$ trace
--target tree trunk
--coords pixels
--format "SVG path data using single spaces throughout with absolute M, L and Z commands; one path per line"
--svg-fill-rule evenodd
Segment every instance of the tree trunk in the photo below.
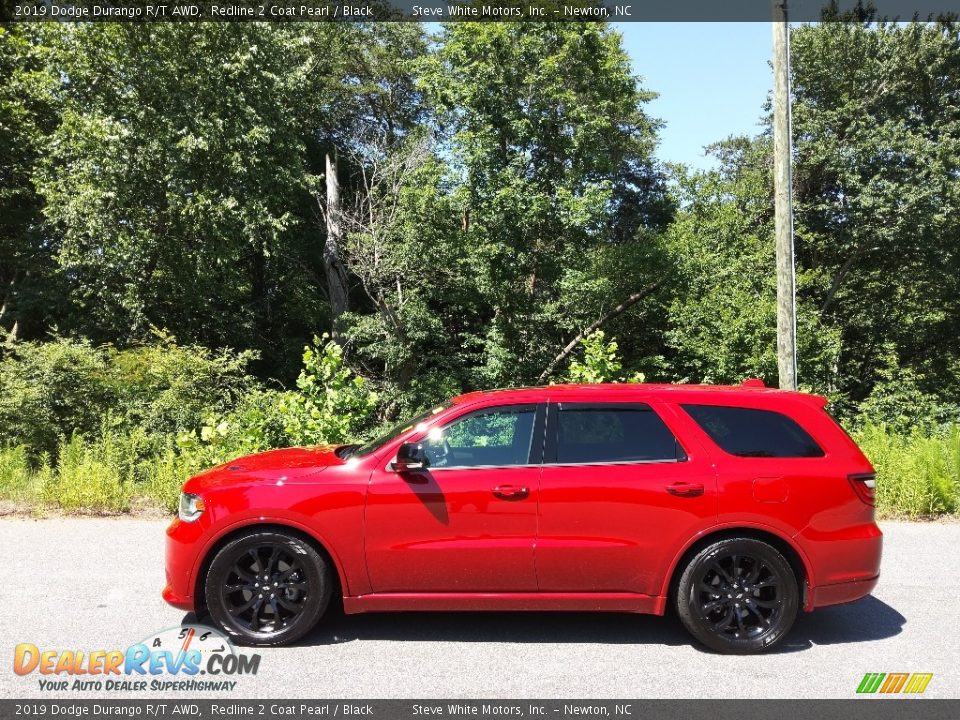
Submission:
M 326 226 L 326 237 L 323 254 L 324 268 L 328 290 L 332 319 L 332 336 L 335 341 L 340 342 L 342 333 L 342 316 L 348 309 L 348 293 L 347 272 L 342 260 L 343 233 L 342 212 L 339 183 L 337 175 L 337 159 L 335 150 L 326 154 L 326 210 L 324 214 Z
M 19 321 L 15 315 L 15 311 L 11 309 L 17 279 L 16 274 L 10 281 L 1 306 L 0 307 L 0 329 L 4 326 L 7 316 L 10 315 L 14 317 L 14 322 L 12 328 L 7 337 L 8 342 L 16 341 L 18 339 L 19 327 Z
M 255 326 L 260 339 L 268 345 L 271 336 L 272 324 L 269 288 L 268 287 L 268 272 L 266 248 L 260 247 L 253 253 L 250 271 L 251 277 L 251 294 L 252 304 L 255 309 Z

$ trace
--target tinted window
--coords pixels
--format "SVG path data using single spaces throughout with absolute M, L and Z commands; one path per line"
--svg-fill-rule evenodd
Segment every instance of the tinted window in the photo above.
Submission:
M 683 405 L 684 410 L 702 427 L 717 445 L 730 454 L 746 457 L 823 457 L 823 451 L 805 430 L 790 418 L 780 413 L 764 410 L 718 406 L 696 405 Z
M 520 408 L 492 409 L 477 412 L 458 419 L 438 432 L 431 433 L 425 442 L 425 449 L 432 468 L 452 467 L 521 465 L 529 463 L 534 421 L 534 406 Z
M 647 406 L 637 405 L 634 409 L 621 406 L 567 406 L 561 405 L 557 414 L 558 434 L 557 463 L 588 463 L 675 460 L 684 456 L 673 435 L 660 418 Z

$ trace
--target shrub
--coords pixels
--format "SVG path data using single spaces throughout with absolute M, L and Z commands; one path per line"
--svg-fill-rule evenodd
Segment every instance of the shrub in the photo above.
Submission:
M 174 434 L 200 427 L 208 416 L 229 411 L 238 401 L 257 388 L 259 384 L 245 372 L 256 354 L 248 351 L 238 353 L 228 350 L 215 351 L 196 345 L 182 346 L 166 333 L 158 332 L 156 342 L 119 351 L 109 350 L 110 377 L 117 402 L 115 410 L 127 428 L 141 428 L 149 434 Z
M 293 445 L 308 445 L 344 442 L 355 439 L 367 429 L 367 422 L 377 404 L 377 396 L 362 377 L 355 375 L 343 362 L 342 347 L 324 337 L 314 337 L 314 347 L 305 347 L 303 357 L 304 367 L 297 380 L 298 392 L 286 393 L 280 400 L 279 408 L 285 419 L 284 429 Z
M 13 345 L 0 363 L 0 444 L 11 446 L 25 445 L 33 456 L 38 456 L 42 453 L 55 454 L 61 434 L 96 433 L 104 414 L 116 401 L 110 380 L 105 350 L 91 345 L 88 341 L 74 341 L 62 337 L 45 343 L 27 342 Z
M 265 390 L 245 372 L 252 354 L 177 345 L 171 337 L 160 334 L 156 343 L 122 350 L 59 338 L 49 343 L 24 343 L 0 363 L 0 430 L 0 497 L 19 502 L 107 512 L 126 511 L 137 498 L 146 498 L 169 510 L 174 510 L 181 485 L 190 475 L 240 455 L 288 445 L 344 442 L 359 437 L 365 430 L 378 399 L 364 380 L 344 365 L 340 346 L 316 337 L 314 347 L 306 347 L 296 391 Z
M 141 463 L 139 469 L 143 479 L 136 489 L 138 493 L 165 510 L 172 512 L 176 510 L 182 485 L 189 477 L 200 469 L 195 454 L 188 451 L 179 451 L 172 446 L 167 446 L 163 451 Z
M 199 433 L 202 441 L 220 449 L 216 462 L 222 462 L 237 456 L 295 444 L 287 431 L 288 419 L 284 409 L 289 394 L 272 390 L 260 390 L 245 396 L 233 411 L 219 419 L 211 417 Z
M 584 352 L 584 362 L 575 359 L 571 361 L 566 378 L 567 382 L 588 384 L 593 383 L 626 382 L 644 382 L 644 377 L 642 373 L 636 373 L 628 378 L 621 376 L 622 364 L 618 356 L 618 345 L 614 338 L 609 342 L 605 342 L 605 335 L 603 331 L 597 330 L 582 339 L 580 344 Z
M 930 435 L 915 431 L 911 434 L 899 434 L 884 426 L 868 425 L 856 434 L 856 439 L 877 470 L 877 506 L 881 515 L 915 517 L 957 512 L 960 508 L 960 426 L 955 425 L 942 432 Z
M 38 486 L 39 475 L 31 465 L 28 450 L 24 445 L 6 448 L 0 448 L 0 499 L 9 500 L 25 503 L 34 503 L 42 496 L 42 488 Z
M 304 366 L 297 380 L 297 391 L 260 390 L 249 393 L 229 413 L 208 416 L 201 428 L 180 434 L 176 440 L 180 451 L 189 455 L 197 468 L 219 464 L 238 456 L 278 447 L 349 442 L 361 438 L 368 430 L 378 398 L 364 379 L 356 375 L 344 365 L 341 348 L 326 337 L 314 339 L 314 346 L 305 348 L 303 356 Z
M 58 452 L 56 467 L 56 477 L 45 485 L 44 491 L 47 501 L 67 510 L 83 509 L 112 512 L 121 512 L 129 510 L 133 484 L 133 467 L 129 444 L 106 431 L 93 442 L 87 442 L 79 433 L 61 442 Z
M 871 425 L 882 425 L 898 433 L 907 434 L 918 431 L 928 434 L 947 424 L 960 422 L 959 407 L 943 402 L 936 396 L 921 389 L 919 376 L 910 369 L 900 368 L 895 358 L 890 356 L 879 380 L 868 397 L 860 405 L 859 422 Z
M 178 346 L 172 337 L 159 332 L 156 342 L 122 350 L 61 338 L 43 343 L 28 342 L 14 345 L 0 363 L 0 446 L 25 446 L 34 458 L 44 453 L 56 458 L 60 437 L 78 434 L 91 437 L 100 434 L 106 422 L 110 431 L 133 434 L 140 430 L 141 452 L 150 444 L 161 450 L 168 437 L 200 427 L 208 416 L 228 413 L 260 386 L 245 370 L 255 354 L 249 352 L 215 351 L 198 346 Z

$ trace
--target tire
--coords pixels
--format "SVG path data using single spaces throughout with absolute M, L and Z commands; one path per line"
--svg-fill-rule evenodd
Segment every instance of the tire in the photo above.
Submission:
M 679 580 L 675 597 L 677 612 L 686 629 L 702 644 L 715 651 L 726 654 L 750 654 L 768 650 L 781 641 L 790 630 L 796 618 L 799 606 L 799 591 L 796 577 L 790 564 L 777 549 L 765 542 L 750 538 L 731 538 L 715 542 L 698 552 L 689 562 Z
M 205 597 L 210 619 L 237 644 L 255 646 L 278 646 L 293 642 L 313 629 L 328 607 L 332 593 L 333 581 L 329 563 L 315 548 L 298 537 L 275 531 L 253 531 L 230 541 L 214 556 L 205 580 Z

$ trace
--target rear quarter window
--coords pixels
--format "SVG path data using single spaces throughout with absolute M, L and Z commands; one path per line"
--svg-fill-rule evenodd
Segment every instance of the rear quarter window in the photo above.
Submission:
M 730 454 L 742 457 L 807 458 L 824 456 L 824 451 L 808 433 L 790 417 L 776 411 L 725 406 L 685 404 L 681 406 L 721 449 Z

